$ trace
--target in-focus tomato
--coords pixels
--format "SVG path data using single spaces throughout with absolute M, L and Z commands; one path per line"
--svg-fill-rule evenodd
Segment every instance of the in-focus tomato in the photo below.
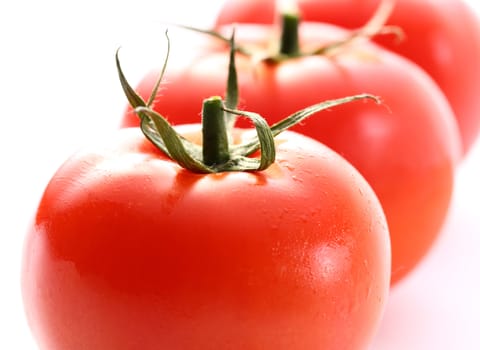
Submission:
M 394 9 L 386 24 L 400 27 L 406 36 L 400 41 L 392 35 L 377 36 L 374 40 L 385 48 L 402 55 L 418 64 L 435 80 L 449 100 L 458 122 L 463 144 L 463 153 L 466 154 L 478 136 L 480 129 L 480 100 L 477 95 L 480 90 L 480 22 L 474 11 L 463 0 L 397 0 Z M 317 21 L 329 23 L 352 29 L 357 29 L 366 24 L 382 0 L 297 0 L 304 21 Z M 223 6 L 217 19 L 217 24 L 242 23 L 271 23 L 275 18 L 275 0 L 227 0 Z
M 26 240 L 23 265 L 23 296 L 29 323 L 41 350 L 98 350 L 289 349 L 367 349 L 379 324 L 388 294 L 390 271 L 390 247 L 386 220 L 374 192 L 360 174 L 343 158 L 318 142 L 294 132 L 285 132 L 277 137 L 276 161 L 265 170 L 254 172 L 239 171 L 199 174 L 182 168 L 149 142 L 137 128 L 124 128 L 101 143 L 75 154 L 60 167 L 46 188 Z M 201 139 L 199 124 L 177 128 L 188 139 Z M 235 138 L 242 139 L 250 132 L 237 130 Z
M 458 131 L 452 111 L 445 97 L 430 77 L 410 61 L 370 43 L 360 41 L 351 43 L 327 54 L 285 58 L 277 62 L 237 55 L 237 65 L 241 108 L 258 112 L 272 123 L 296 111 L 319 101 L 366 92 L 380 96 L 385 104 L 385 108 L 359 102 L 350 103 L 318 116 L 292 129 L 317 139 L 342 155 L 356 167 L 373 187 L 383 206 L 389 226 L 392 244 L 392 284 L 397 282 L 416 266 L 429 250 L 439 233 L 448 211 L 453 189 L 455 165 L 460 152 Z M 194 60 L 190 65 L 172 68 L 166 76 L 167 83 L 158 96 L 153 108 L 163 112 L 172 123 L 188 123 L 197 119 L 201 109 L 188 101 L 198 101 L 208 96 L 224 94 L 228 62 L 228 47 L 219 48 L 212 43 L 212 47 Z M 304 52 L 342 39 L 349 35 L 346 31 L 334 26 L 316 23 L 304 23 L 300 27 L 300 49 Z M 276 29 L 268 25 L 244 25 L 236 25 L 236 39 L 238 46 L 270 47 Z M 144 98 L 151 92 L 157 72 L 146 75 L 136 89 Z M 138 124 L 137 117 L 128 109 L 121 124 L 125 126 Z M 226 27 L 224 33 L 231 33 L 231 28 Z

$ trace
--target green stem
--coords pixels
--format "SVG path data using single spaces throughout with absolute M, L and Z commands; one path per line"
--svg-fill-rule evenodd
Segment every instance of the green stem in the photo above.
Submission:
M 214 96 L 203 101 L 202 120 L 203 150 L 203 163 L 208 166 L 213 166 L 226 163 L 230 158 L 228 137 L 225 122 L 222 97 Z
M 280 55 L 284 55 L 290 57 L 300 56 L 299 39 L 299 26 L 300 20 L 298 14 L 294 13 L 283 13 L 281 16 L 281 31 L 280 51 Z

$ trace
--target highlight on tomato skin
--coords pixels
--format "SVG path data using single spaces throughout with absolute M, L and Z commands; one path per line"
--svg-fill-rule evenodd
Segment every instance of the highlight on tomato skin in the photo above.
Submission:
M 416 63 L 432 77 L 446 96 L 454 112 L 461 133 L 464 157 L 468 153 L 480 134 L 480 100 L 477 95 L 480 88 L 480 20 L 474 10 L 463 0 L 395 0 L 394 8 L 385 25 L 399 27 L 404 34 L 399 38 L 395 33 L 375 36 L 372 40 L 383 47 L 407 58 Z M 375 12 L 382 0 L 297 0 L 296 2 L 301 12 L 301 18 L 305 21 L 313 21 L 338 25 L 345 28 L 356 30 L 365 25 Z M 262 24 L 271 23 L 278 17 L 275 13 L 276 0 L 226 0 L 220 10 L 216 20 L 216 26 L 234 23 L 253 23 Z
M 182 169 L 145 138 L 138 128 L 126 128 L 72 156 L 57 171 L 45 190 L 25 242 L 22 277 L 22 291 L 29 324 L 41 350 L 220 349 L 367 349 L 380 323 L 389 293 L 390 247 L 387 225 L 380 204 L 367 182 L 347 161 L 320 143 L 294 132 L 285 132 L 276 137 L 277 161 L 266 170 L 258 172 L 228 172 L 201 174 Z M 192 140 L 200 137 L 200 125 L 177 127 L 179 132 Z M 248 131 L 238 129 L 236 138 L 246 138 Z

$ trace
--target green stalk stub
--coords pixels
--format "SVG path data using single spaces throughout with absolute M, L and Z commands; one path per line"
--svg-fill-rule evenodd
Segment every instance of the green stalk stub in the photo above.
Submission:
M 299 28 L 300 20 L 298 14 L 294 13 L 284 13 L 281 17 L 281 29 L 280 48 L 279 52 L 280 56 L 295 57 L 300 55 L 299 40 Z
M 213 166 L 226 163 L 230 158 L 227 132 L 225 122 L 223 106 L 223 102 L 221 98 L 217 96 L 207 99 L 203 101 L 202 119 L 203 152 L 203 163 L 208 166 Z

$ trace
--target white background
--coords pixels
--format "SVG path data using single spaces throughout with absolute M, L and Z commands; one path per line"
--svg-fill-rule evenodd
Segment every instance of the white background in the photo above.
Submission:
M 24 319 L 20 293 L 20 259 L 24 233 L 42 191 L 53 172 L 67 156 L 84 143 L 117 125 L 126 102 L 117 79 L 114 63 L 114 52 L 121 44 L 124 70 L 134 84 L 147 70 L 162 61 L 165 44 L 161 20 L 207 26 L 213 22 L 220 0 L 199 1 L 187 0 L 85 1 L 19 0 L 0 3 L 0 280 L 0 349 L 36 349 Z M 480 142 L 460 167 L 451 212 L 440 238 L 431 252 L 418 269 L 393 290 L 382 327 L 373 350 L 480 349 L 480 339 L 477 335 L 480 322 L 480 222 L 478 215 L 480 192 Z

